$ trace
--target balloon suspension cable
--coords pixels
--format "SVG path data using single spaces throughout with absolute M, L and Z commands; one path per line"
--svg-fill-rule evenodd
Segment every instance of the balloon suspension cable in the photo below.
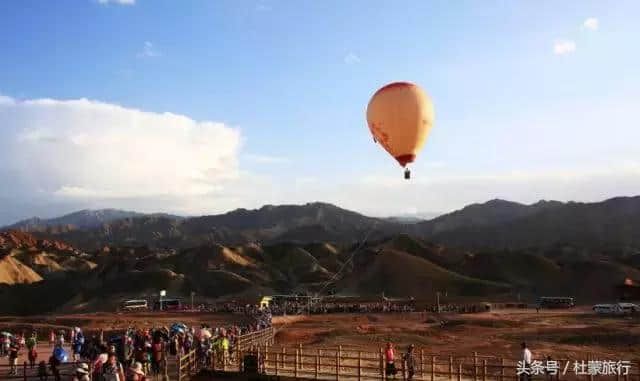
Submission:
M 339 271 L 334 274 L 331 279 L 328 280 L 324 285 L 318 292 L 317 295 L 320 295 L 340 274 L 353 259 L 356 253 L 360 251 L 366 243 L 370 235 L 378 224 L 376 220 L 365 236 L 363 240 L 350 255 L 347 261 L 346 260 L 339 270 Z

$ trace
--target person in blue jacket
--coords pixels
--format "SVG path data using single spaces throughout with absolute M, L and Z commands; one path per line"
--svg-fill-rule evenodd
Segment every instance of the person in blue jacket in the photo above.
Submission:
M 84 342 L 84 336 L 80 328 L 76 326 L 75 331 L 75 337 L 73 343 L 73 356 L 74 362 L 78 362 L 80 359 L 83 348 Z

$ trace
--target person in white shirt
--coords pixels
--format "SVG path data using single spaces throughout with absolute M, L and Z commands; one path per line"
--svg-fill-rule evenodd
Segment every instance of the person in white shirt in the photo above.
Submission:
M 528 371 L 522 374 L 521 375 L 521 380 L 525 380 L 525 376 L 527 381 L 531 381 L 532 377 L 531 372 L 532 354 L 528 347 L 527 346 L 526 342 L 522 342 L 521 346 L 523 351 L 523 366 Z

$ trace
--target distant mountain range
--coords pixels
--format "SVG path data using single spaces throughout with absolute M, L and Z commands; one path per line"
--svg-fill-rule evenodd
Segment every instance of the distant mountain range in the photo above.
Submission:
M 106 223 L 124 219 L 140 217 L 149 215 L 136 212 L 113 209 L 101 209 L 97 210 L 83 210 L 75 212 L 59 217 L 48 219 L 42 219 L 38 217 L 29 218 L 8 226 L 1 228 L 4 230 L 17 230 L 34 232 L 52 230 L 85 230 L 99 227 Z M 152 216 L 164 216 L 169 218 L 180 219 L 181 217 L 158 213 L 150 215 Z
M 474 204 L 427 221 L 398 218 L 379 218 L 369 217 L 325 203 L 310 203 L 302 205 L 269 205 L 253 210 L 240 209 L 218 215 L 185 218 L 163 214 L 144 215 L 139 213 L 114 210 L 84 211 L 49 220 L 32 219 L 15 224 L 9 228 L 33 233 L 42 238 L 59 239 L 87 251 L 94 251 L 106 246 L 140 246 L 178 248 L 196 247 L 205 244 L 237 245 L 252 242 L 267 244 L 282 242 L 328 242 L 336 244 L 347 244 L 362 241 L 366 235 L 370 239 L 379 239 L 404 234 L 454 247 L 470 249 L 518 249 L 551 246 L 564 243 L 590 248 L 623 252 L 640 246 L 640 197 L 619 197 L 600 202 L 590 203 L 543 201 L 528 205 L 498 199 L 479 204 Z

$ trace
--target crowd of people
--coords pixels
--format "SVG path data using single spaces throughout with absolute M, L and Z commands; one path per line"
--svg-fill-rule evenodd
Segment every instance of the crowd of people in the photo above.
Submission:
M 361 303 L 337 302 L 315 302 L 311 303 L 302 301 L 284 301 L 280 302 L 271 302 L 269 308 L 272 315 L 277 315 L 316 314 L 345 313 L 390 313 L 415 312 L 415 307 L 408 303 L 404 304 L 387 302 Z
M 177 322 L 169 327 L 137 328 L 131 327 L 123 332 L 115 332 L 106 337 L 104 330 L 85 335 L 81 328 L 76 327 L 68 331 L 49 332 L 49 343 L 53 349 L 38 364 L 38 337 L 35 331 L 27 338 L 25 332 L 14 335 L 4 331 L 1 336 L 0 356 L 7 356 L 10 366 L 9 375 L 17 375 L 17 360 L 23 350 L 28 351 L 29 367 L 37 370 L 40 380 L 45 381 L 51 375 L 55 381 L 61 381 L 60 364 L 71 362 L 75 364 L 72 381 L 98 380 L 103 381 L 143 381 L 149 376 L 158 376 L 162 374 L 168 359 L 178 357 L 195 350 L 198 362 L 209 366 L 214 353 L 219 357 L 215 360 L 221 363 L 228 363 L 231 356 L 238 347 L 238 340 L 240 336 L 271 326 L 271 315 L 266 311 L 260 311 L 249 324 L 224 327 L 211 327 L 205 324 L 196 327 Z
M 443 304 L 439 305 L 432 305 L 427 307 L 426 312 L 432 312 L 461 313 L 472 313 L 487 312 L 491 310 L 491 306 L 487 304 L 482 305 L 476 304 Z

